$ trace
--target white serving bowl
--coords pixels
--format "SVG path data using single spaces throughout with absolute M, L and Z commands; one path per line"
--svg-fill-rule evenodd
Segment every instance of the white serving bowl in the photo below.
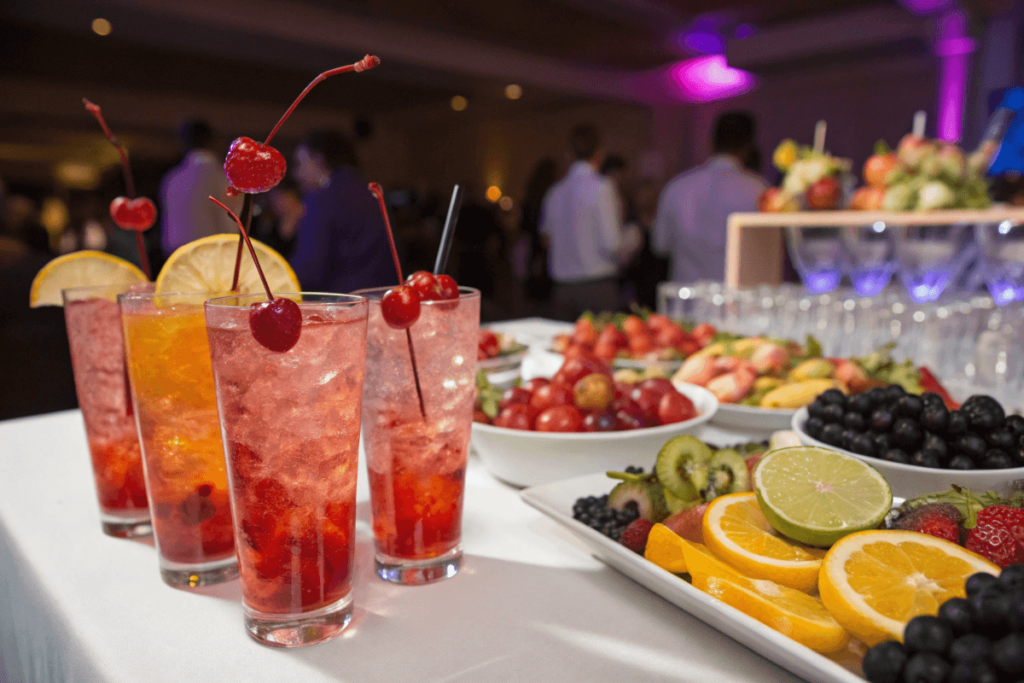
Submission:
M 477 369 L 484 371 L 490 383 L 503 390 L 510 388 L 521 375 L 521 366 L 529 351 L 527 348 L 511 354 L 501 355 L 495 357 L 477 361 Z
M 808 417 L 808 409 L 805 407 L 798 410 L 793 417 L 791 427 L 797 434 L 803 444 L 828 448 L 857 457 L 871 464 L 888 480 L 894 496 L 901 498 L 911 498 L 925 494 L 946 491 L 953 483 L 978 492 L 990 490 L 1006 495 L 1015 480 L 1024 479 L 1024 467 L 993 470 L 956 470 L 929 468 L 907 464 L 893 463 L 877 458 L 864 456 L 827 444 L 811 437 L 804 430 L 804 425 Z
M 516 486 L 533 486 L 578 476 L 611 470 L 622 471 L 627 465 L 636 464 L 646 467 L 652 463 L 664 443 L 674 436 L 695 433 L 713 417 L 719 405 L 715 396 L 702 387 L 685 384 L 676 387 L 692 401 L 700 414 L 692 420 L 661 426 L 627 431 L 556 433 L 516 430 L 478 423 L 472 425 L 471 444 L 488 470 L 499 479 Z
M 713 424 L 720 427 L 751 432 L 761 432 L 768 433 L 790 429 L 791 423 L 795 413 L 795 409 L 777 409 L 726 403 L 722 403 L 714 419 Z

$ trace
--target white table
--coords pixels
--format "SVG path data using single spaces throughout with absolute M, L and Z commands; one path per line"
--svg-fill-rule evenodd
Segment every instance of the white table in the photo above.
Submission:
M 465 560 L 461 573 L 451 580 L 424 587 L 402 587 L 383 582 L 372 574 L 372 537 L 365 469 L 361 470 L 358 495 L 355 613 L 351 627 L 337 640 L 307 648 L 281 651 L 256 644 L 244 632 L 238 582 L 189 593 L 162 583 L 152 543 L 114 539 L 101 534 L 84 432 L 78 410 L 0 423 L 0 683 L 5 669 L 10 683 L 238 681 L 246 682 L 397 681 L 798 681 L 794 676 L 698 621 L 594 559 L 570 533 L 521 502 L 518 491 L 495 480 L 473 456 L 468 469 L 463 534 Z

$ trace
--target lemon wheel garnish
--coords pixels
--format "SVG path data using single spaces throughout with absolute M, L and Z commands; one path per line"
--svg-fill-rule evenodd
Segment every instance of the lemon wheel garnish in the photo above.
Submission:
M 181 292 L 209 292 L 222 295 L 230 295 L 239 237 L 231 234 L 220 234 L 202 238 L 186 244 L 176 250 L 168 259 L 157 278 L 155 288 L 157 294 Z M 252 243 L 273 294 L 302 291 L 297 277 L 285 258 L 273 249 L 253 238 Z M 264 289 L 247 248 L 243 247 L 238 292 L 242 294 L 262 293 Z
M 37 274 L 32 283 L 30 293 L 30 306 L 33 308 L 52 305 L 63 306 L 62 292 L 65 289 L 139 284 L 147 281 L 145 274 L 135 265 L 121 258 L 100 251 L 79 251 L 55 258 L 46 264 Z

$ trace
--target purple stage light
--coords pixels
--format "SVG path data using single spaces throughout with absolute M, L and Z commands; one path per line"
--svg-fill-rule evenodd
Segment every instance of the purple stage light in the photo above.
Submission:
M 756 78 L 749 72 L 728 66 L 726 59 L 722 54 L 703 57 L 698 57 L 678 63 L 671 68 L 672 79 L 679 88 L 683 99 L 693 102 L 707 102 L 737 96 L 753 89 L 756 85 Z
M 967 35 L 967 17 L 962 11 L 951 11 L 938 18 L 934 53 L 940 58 L 939 97 L 937 119 L 937 138 L 953 142 L 958 141 L 961 135 L 963 114 L 970 63 L 970 55 L 975 49 L 974 41 Z
M 756 31 L 755 27 L 750 24 L 739 24 L 734 30 L 734 37 L 739 40 L 747 39 L 755 35 Z
M 925 15 L 932 14 L 947 9 L 953 4 L 951 0 L 900 0 L 900 4 L 913 13 L 920 15 Z
M 683 34 L 680 39 L 680 45 L 689 52 L 699 54 L 722 54 L 725 50 L 725 43 L 721 35 L 713 30 L 692 30 Z

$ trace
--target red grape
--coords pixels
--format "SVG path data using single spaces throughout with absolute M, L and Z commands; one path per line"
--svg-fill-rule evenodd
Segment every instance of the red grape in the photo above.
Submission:
M 696 417 L 697 412 L 691 400 L 677 391 L 674 390 L 663 394 L 658 404 L 658 416 L 661 424 L 667 424 L 685 421 Z
M 416 322 L 420 314 L 420 299 L 415 290 L 408 286 L 400 285 L 386 291 L 381 300 L 381 310 L 384 321 L 391 327 L 395 329 L 406 329 Z
M 537 411 L 528 404 L 512 404 L 500 411 L 494 422 L 494 426 L 520 430 L 532 430 L 537 416 Z
M 555 405 L 541 412 L 536 419 L 536 430 L 543 432 L 575 432 L 581 429 L 583 420 L 579 411 L 574 405 Z

